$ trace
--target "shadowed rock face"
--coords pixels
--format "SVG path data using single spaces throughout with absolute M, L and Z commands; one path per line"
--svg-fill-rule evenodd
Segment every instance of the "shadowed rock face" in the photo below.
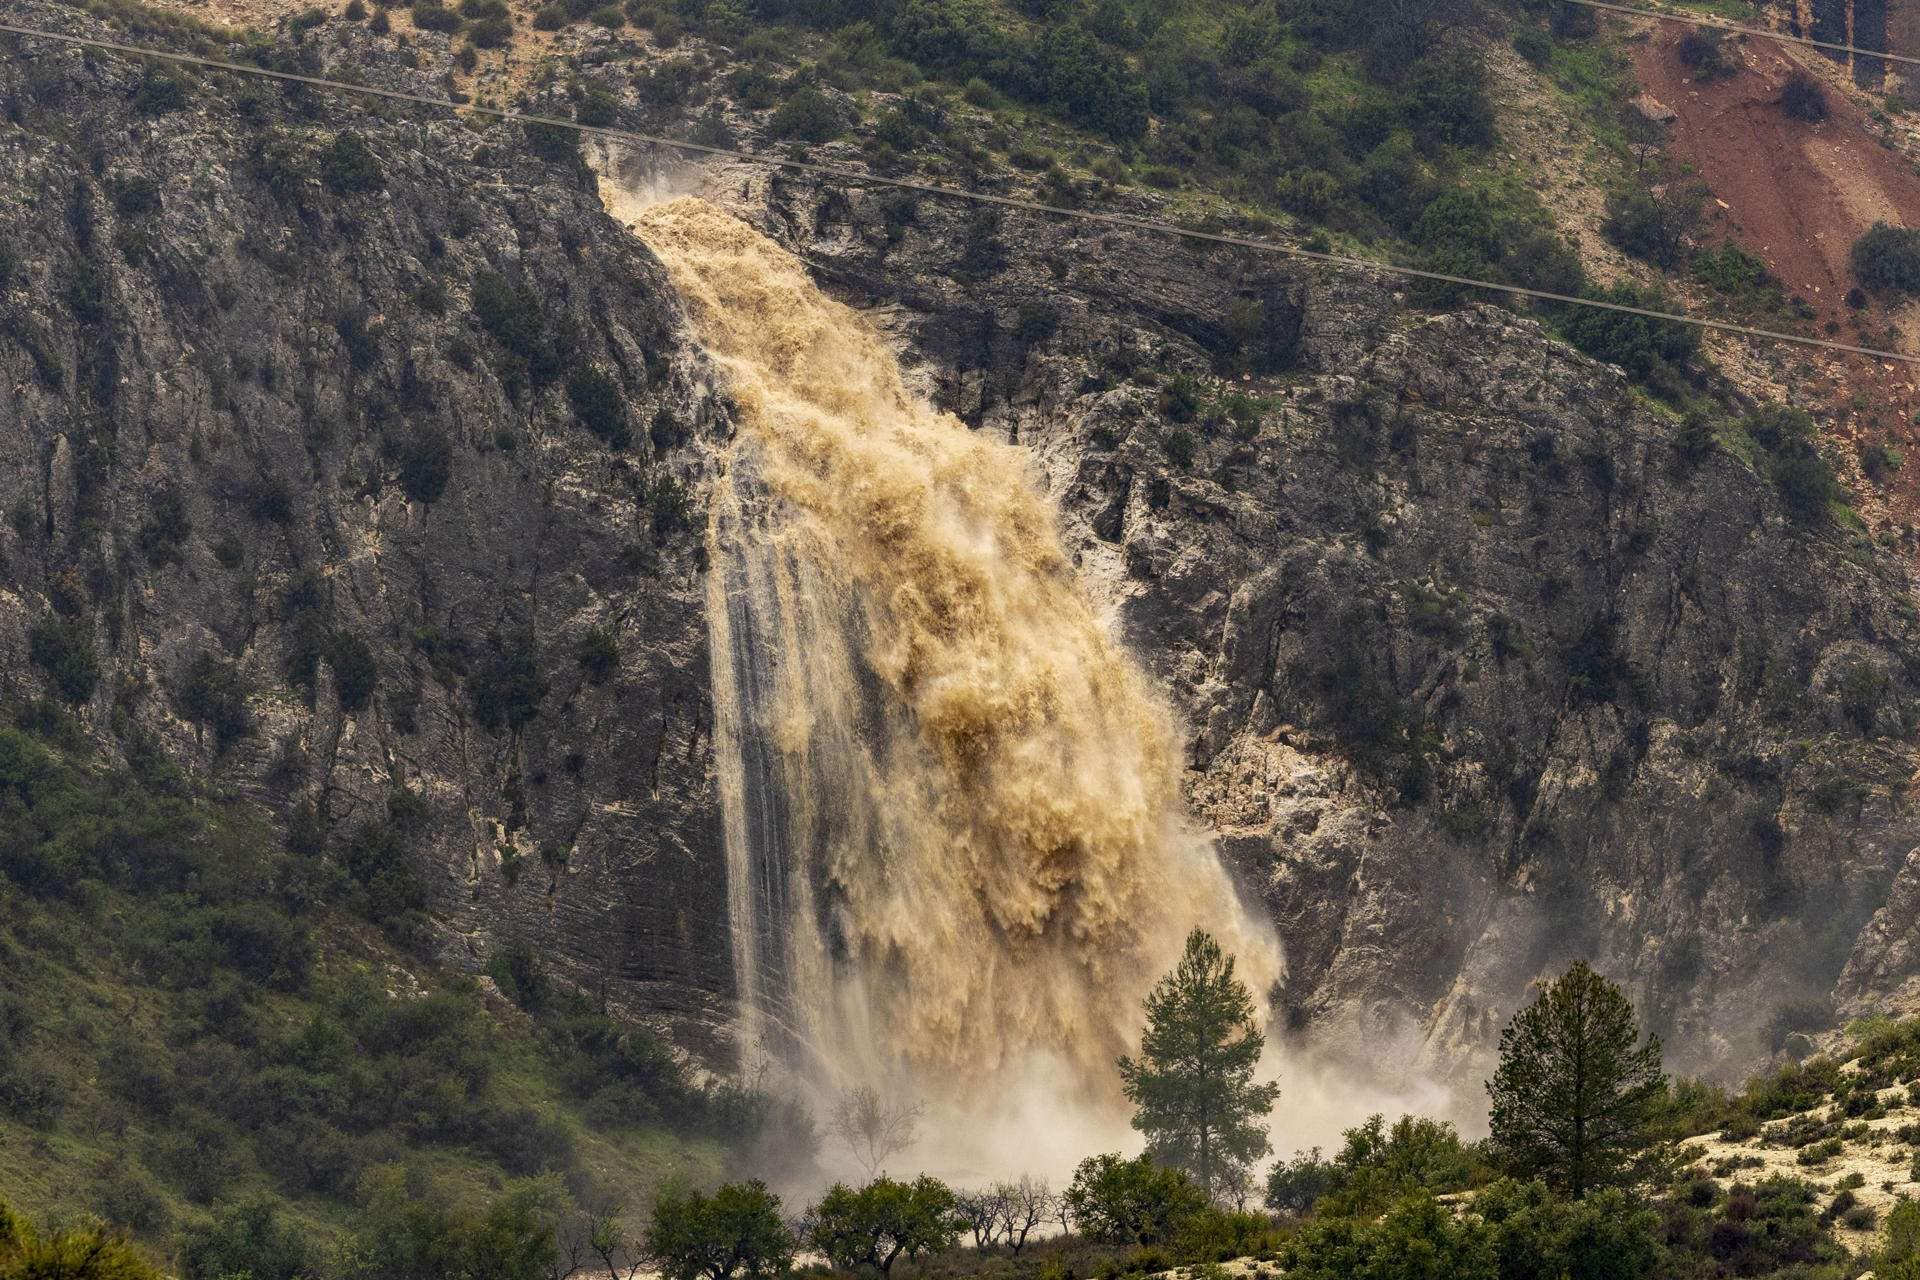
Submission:
M 877 202 L 776 187 L 768 216 L 844 295 L 895 321 L 936 396 L 982 426 L 1031 444 L 1058 500 L 1081 567 L 1187 716 L 1192 806 L 1278 920 L 1288 949 L 1287 1024 L 1322 1047 L 1378 1059 L 1384 1035 L 1447 1072 L 1469 1077 L 1534 978 L 1584 955 L 1624 982 L 1684 1067 L 1738 1071 L 1770 1048 L 1781 1007 L 1830 999 L 1840 1018 L 1912 999 L 1913 849 L 1920 827 L 1904 802 L 1920 670 L 1908 572 L 1857 534 L 1790 524 L 1768 482 L 1726 452 L 1689 462 L 1672 423 L 1617 374 L 1543 338 L 1536 326 L 1490 307 L 1433 317 L 1401 308 L 1376 282 L 1105 230 L 1006 217 L 995 232 L 1004 263 L 982 274 L 962 258 L 967 216 L 923 199 L 910 222 Z M 1249 391 L 1273 398 L 1258 428 L 1191 423 L 1192 464 L 1177 465 L 1160 393 L 1125 376 L 1130 365 L 1201 370 L 1234 346 L 1216 322 L 1236 302 L 1259 306 Z
M 178 95 L 126 62 L 30 43 L 0 62 L 0 91 L 12 114 L 0 184 L 0 240 L 14 264 L 0 308 L 0 511 L 0 655 L 6 697 L 34 698 L 52 686 L 29 658 L 29 629 L 64 608 L 98 659 L 99 682 L 75 710 L 96 736 L 124 741 L 138 729 L 283 821 L 320 816 L 333 857 L 383 821 L 395 788 L 416 792 L 425 812 L 388 851 L 411 863 L 423 888 L 428 944 L 468 967 L 515 940 L 534 946 L 561 975 L 623 1007 L 717 1029 L 731 1002 L 724 887 L 711 780 L 698 490 L 702 441 L 725 418 L 677 334 L 677 310 L 656 261 L 604 216 L 578 159 L 536 160 L 505 127 L 492 137 L 444 120 L 390 121 L 266 84 L 214 78 Z M 229 742 L 182 717 L 189 666 L 204 653 L 227 665 L 245 698 L 247 726 Z M 589 368 L 610 382 L 629 445 L 617 451 L 583 426 L 568 381 Z M 335 157 L 340 126 L 358 130 L 379 184 Z M 474 291 L 486 271 L 515 288 L 479 321 Z M 615 653 L 591 669 L 575 655 L 593 631 L 612 636 Z M 364 702 L 357 673 L 359 644 L 378 675 Z M 74 10 L 49 8 L 34 17 L 71 25 Z
M 928 393 L 971 423 L 1033 447 L 1083 577 L 1185 716 L 1188 802 L 1277 921 L 1288 949 L 1287 1026 L 1304 1041 L 1468 1076 L 1533 978 L 1583 954 L 1623 981 L 1688 1066 L 1731 1065 L 1755 1053 L 1783 1003 L 1829 998 L 1841 1018 L 1914 997 L 1915 820 L 1905 807 L 1920 658 L 1906 570 L 1854 534 L 1790 525 L 1767 482 L 1727 453 L 1688 463 L 1669 423 L 1621 380 L 1503 311 L 1410 312 L 1375 280 L 1101 229 L 777 187 L 750 173 L 748 212 L 901 341 Z M 99 664 L 77 713 L 106 742 L 146 732 L 316 845 L 314 814 L 333 856 L 383 850 L 419 874 L 429 944 L 465 966 L 526 941 L 565 978 L 713 1045 L 732 1005 L 699 544 L 712 441 L 732 430 L 654 259 L 603 215 L 575 160 L 537 160 L 514 134 L 321 110 L 277 87 L 211 82 L 181 100 L 121 62 L 32 45 L 0 63 L 0 93 L 17 125 L 0 136 L 0 240 L 14 261 L 0 301 L 0 681 L 9 700 L 52 692 L 29 632 L 57 616 Z M 1167 371 L 1242 360 L 1270 407 L 1249 427 L 1166 420 Z M 220 743 L 217 688 L 187 680 L 203 654 L 245 694 L 245 730 Z M 397 842 L 370 841 L 400 786 L 425 804 Z M 352 121 L 382 178 L 376 188 L 335 130 Z M 604 631 L 617 657 L 583 665 L 582 643 Z M 610 381 L 623 413 L 607 416 L 586 369 Z M 401 84 L 411 72 L 372 60 L 356 70 Z M 476 308 L 482 272 L 511 286 Z

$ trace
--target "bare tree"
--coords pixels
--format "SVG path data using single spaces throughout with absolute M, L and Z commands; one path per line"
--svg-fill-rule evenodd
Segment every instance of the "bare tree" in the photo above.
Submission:
M 956 1214 L 970 1232 L 977 1250 L 985 1250 L 993 1246 L 1000 1233 L 1003 1217 L 1002 1208 L 993 1190 L 960 1193 L 956 1198 Z
M 871 1178 L 883 1173 L 886 1160 L 914 1145 L 922 1109 L 918 1103 L 885 1099 L 869 1086 L 859 1086 L 846 1092 L 835 1106 L 828 1127 L 830 1133 L 846 1144 Z
M 997 1183 L 991 1192 L 1001 1217 L 1000 1235 L 1015 1256 L 1022 1250 L 1032 1230 L 1058 1216 L 1064 1218 L 1063 1198 L 1053 1195 L 1046 1180 L 1025 1175 L 1017 1182 Z
M 1242 1161 L 1224 1162 L 1217 1177 L 1219 1198 L 1232 1203 L 1237 1212 L 1245 1212 L 1246 1204 L 1254 1189 L 1254 1181 L 1252 1167 Z

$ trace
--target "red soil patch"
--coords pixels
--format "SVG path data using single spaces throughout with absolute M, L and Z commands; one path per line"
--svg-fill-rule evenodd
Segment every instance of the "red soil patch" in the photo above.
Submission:
M 1758 38 L 1726 42 L 1726 52 L 1739 68 L 1736 75 L 1698 82 L 1679 58 L 1676 45 L 1688 26 L 1663 22 L 1632 47 L 1636 73 L 1646 92 L 1676 114 L 1668 138 L 1668 152 L 1689 164 L 1712 191 L 1719 232 L 1762 260 L 1782 282 L 1816 309 L 1820 328 L 1833 321 L 1835 339 L 1877 346 L 1891 316 L 1877 303 L 1864 314 L 1872 336 L 1862 340 L 1853 329 L 1857 313 L 1843 302 L 1852 282 L 1847 258 L 1854 240 L 1877 221 L 1920 227 L 1920 174 L 1902 154 L 1882 145 L 1859 104 L 1829 85 L 1829 119 L 1815 126 L 1788 117 L 1778 102 L 1781 85 L 1797 65 L 1773 42 Z M 1836 424 L 1861 444 L 1883 438 L 1898 445 L 1911 460 L 1888 486 L 1889 514 L 1905 524 L 1920 512 L 1920 438 L 1912 423 L 1920 367 L 1824 354 L 1811 360 L 1823 375 Z M 1911 335 L 1904 335 L 1899 350 L 1915 350 Z

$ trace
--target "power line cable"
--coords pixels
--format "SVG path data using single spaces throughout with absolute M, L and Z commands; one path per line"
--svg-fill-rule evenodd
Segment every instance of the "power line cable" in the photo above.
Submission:
M 938 198 L 962 200 L 1299 258 L 1336 266 L 1403 276 L 1534 300 L 1607 311 L 1732 334 L 1920 366 L 1920 356 L 1633 305 L 1399 265 L 1253 238 L 1205 231 L 1133 215 L 1065 207 L 1027 199 L 879 175 L 848 167 L 742 150 L 469 103 L 381 87 L 2 22 L 0 32 L 105 51 L 296 83 L 323 89 L 408 103 L 517 123 L 560 128 L 618 143 L 677 150 L 827 177 L 838 181 L 892 187 Z
M 1806 46 L 1826 51 L 1841 52 L 1919 66 L 1920 57 L 1811 38 L 1737 23 L 1710 15 L 1694 14 L 1613 3 L 1609 0 L 1564 0 L 1567 3 L 1624 16 L 1674 21 Z

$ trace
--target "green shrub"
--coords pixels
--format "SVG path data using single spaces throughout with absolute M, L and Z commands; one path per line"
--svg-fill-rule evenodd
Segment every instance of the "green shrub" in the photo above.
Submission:
M 616 637 L 611 629 L 606 627 L 594 627 L 583 636 L 576 650 L 577 662 L 593 684 L 603 684 L 619 667 L 619 652 Z
M 547 4 L 536 11 L 532 23 L 534 30 L 551 32 L 561 29 L 567 22 L 566 10 L 558 4 Z
M 83 617 L 47 614 L 31 628 L 29 635 L 29 656 L 31 661 L 49 675 L 62 698 L 76 706 L 90 700 L 98 683 L 99 669 L 92 645 L 92 627 Z
M 178 560 L 180 551 L 191 533 L 192 525 L 181 488 L 169 479 L 156 489 L 150 501 L 149 511 L 135 537 L 136 546 L 156 565 L 164 565 Z
M 1624 312 L 1585 307 L 1571 308 L 1561 323 L 1563 333 L 1576 348 L 1593 357 L 1619 365 L 1639 379 L 1653 382 L 1658 389 L 1669 383 L 1698 350 L 1700 337 L 1695 326 Z M 1671 302 L 1658 291 L 1641 292 L 1631 286 L 1620 285 L 1588 295 L 1600 300 L 1658 311 L 1672 311 Z
M 129 218 L 140 217 L 158 211 L 161 206 L 159 185 L 151 179 L 143 176 L 111 179 L 108 185 L 113 208 L 119 216 Z
M 150 62 L 144 68 L 132 101 L 133 109 L 140 115 L 156 116 L 183 108 L 187 103 L 189 95 L 188 84 L 174 69 L 161 62 Z
M 268 475 L 256 477 L 246 482 L 242 492 L 242 502 L 250 517 L 258 522 L 285 525 L 291 521 L 293 514 L 293 498 L 291 489 L 287 482 L 279 476 Z
M 504 17 L 489 17 L 472 23 L 466 31 L 470 44 L 467 48 L 489 50 L 503 48 L 510 44 L 513 32 L 511 20 Z
M 613 378 L 593 367 L 582 367 L 569 376 L 566 385 L 568 399 L 578 422 L 593 434 L 616 449 L 624 449 L 631 443 L 632 437 L 623 390 Z
M 320 175 L 324 184 L 337 195 L 363 194 L 383 190 L 385 182 L 382 166 L 362 136 L 354 130 L 344 130 L 336 134 L 320 159 Z
M 1855 242 L 1849 255 L 1854 277 L 1864 289 L 1881 294 L 1920 294 L 1920 231 L 1878 222 Z
M 1800 409 L 1764 405 L 1745 420 L 1745 431 L 1766 454 L 1762 468 L 1778 492 L 1789 515 L 1799 523 L 1814 524 L 1826 521 L 1832 504 L 1845 500 L 1846 494 L 1817 444 L 1817 431 L 1810 416 Z
M 1352 1276 L 1405 1277 L 1423 1276 L 1486 1280 L 1498 1275 L 1489 1227 L 1475 1216 L 1457 1218 L 1444 1206 L 1428 1196 L 1403 1202 L 1377 1221 L 1339 1218 L 1311 1222 L 1276 1252 L 1288 1280 L 1347 1280 Z M 1558 1275 L 1558 1270 L 1543 1270 L 1537 1274 Z
M 326 661 L 333 674 L 336 691 L 343 710 L 351 715 L 365 708 L 376 689 L 378 677 L 378 663 L 371 647 L 364 639 L 349 632 L 336 629 L 328 637 L 325 652 Z
M 256 1197 L 223 1206 L 213 1217 L 193 1225 L 183 1235 L 181 1260 L 186 1280 L 218 1280 L 222 1277 L 246 1275 L 255 1280 L 299 1280 L 319 1274 L 320 1250 L 299 1228 L 281 1216 L 280 1208 L 268 1199 Z
M 463 21 L 457 12 L 446 7 L 437 0 L 415 0 L 410 9 L 410 15 L 415 26 L 422 30 L 451 34 L 459 31 L 463 25 Z
M 201 730 L 212 731 L 217 748 L 223 749 L 250 732 L 252 723 L 247 707 L 247 693 L 237 667 L 209 651 L 200 651 L 182 669 L 174 684 L 174 705 L 180 715 Z
M 1330 175 L 1313 169 L 1295 169 L 1283 175 L 1275 186 L 1275 200 L 1283 208 L 1311 221 L 1325 221 L 1333 211 L 1340 193 L 1339 183 Z
M 1870 479 L 1883 480 L 1900 469 L 1904 457 L 1899 450 L 1883 442 L 1878 442 L 1862 449 L 1859 458 L 1863 473 Z
M 97 1226 L 72 1226 L 38 1233 L 0 1198 L 0 1275 L 9 1280 L 159 1280 L 159 1272 L 125 1239 Z
M 1684 256 L 1687 240 L 1697 225 L 1706 199 L 1703 187 L 1674 180 L 1660 192 L 1638 187 L 1614 193 L 1607 200 L 1603 231 L 1610 240 L 1627 253 L 1664 268 L 1675 268 Z
M 1206 1205 L 1206 1198 L 1183 1171 L 1157 1166 L 1146 1154 L 1130 1159 L 1108 1153 L 1087 1158 L 1079 1164 L 1065 1196 L 1067 1210 L 1079 1232 L 1092 1239 L 1113 1244 L 1150 1245 L 1170 1242 Z
M 1144 136 L 1148 126 L 1147 92 L 1121 55 L 1082 27 L 1067 24 L 1049 25 L 1040 45 L 1038 64 L 1040 93 L 1068 119 L 1121 142 L 1133 142 Z
M 525 284 L 512 284 L 496 273 L 484 270 L 476 274 L 472 288 L 472 307 L 480 325 L 510 355 L 509 373 L 514 376 L 523 375 L 537 386 L 547 385 L 559 375 L 563 365 L 538 294 Z M 553 128 L 549 131 L 565 135 L 566 149 L 574 151 L 575 135 L 569 130 Z M 529 125 L 528 134 L 530 141 L 537 130 L 549 127 Z
M 1783 110 L 1791 117 L 1805 123 L 1818 123 L 1825 120 L 1830 112 L 1824 88 L 1818 80 L 1804 70 L 1796 68 L 1783 84 L 1780 100 Z
M 1166 434 L 1163 442 L 1165 451 L 1170 462 L 1175 466 L 1183 470 L 1191 467 L 1196 459 L 1198 450 L 1197 440 L 1192 432 L 1184 428 L 1177 428 Z
M 799 1243 L 781 1215 L 781 1199 L 757 1181 L 723 1185 L 710 1195 L 697 1191 L 669 1191 L 657 1200 L 645 1240 L 646 1255 L 660 1261 L 667 1275 L 709 1274 L 716 1258 L 727 1257 L 743 1276 L 779 1276 L 789 1272 Z M 902 1232 L 902 1252 L 918 1253 L 929 1245 L 910 1229 Z M 878 1201 L 879 1196 L 862 1191 L 868 1202 Z
M 364 303 L 344 308 L 335 319 L 334 326 L 349 357 L 350 366 L 361 373 L 372 368 L 377 361 L 380 350 L 379 340 L 384 324 L 374 319 Z
M 452 441 L 446 433 L 436 428 L 421 428 L 409 433 L 400 447 L 399 464 L 399 478 L 403 492 L 410 501 L 432 503 L 443 495 L 451 479 L 453 455 Z
M 838 105 L 817 87 L 804 84 L 792 93 L 775 112 L 768 124 L 773 137 L 815 143 L 824 142 L 838 136 L 845 127 L 843 115 Z
M 827 1191 L 812 1212 L 808 1232 L 809 1242 L 834 1265 L 848 1271 L 870 1269 L 888 1275 L 894 1260 L 941 1252 L 951 1246 L 958 1234 L 955 1194 L 937 1179 L 923 1175 L 910 1184 L 882 1176 L 858 1190 L 838 1183 Z M 743 1219 L 742 1225 L 758 1224 L 753 1234 L 767 1236 L 772 1246 L 764 1251 L 771 1255 L 790 1251 L 775 1226 L 777 1204 L 761 1190 L 757 1195 L 748 1190 L 728 1220 Z M 716 1216 L 723 1211 L 716 1202 L 706 1213 Z
M 1524 26 L 1512 37 L 1512 46 L 1525 61 L 1537 68 L 1543 68 L 1552 60 L 1553 42 L 1546 32 L 1531 26 Z
M 1726 54 L 1724 34 L 1711 28 L 1695 27 L 1686 32 L 1678 42 L 1677 51 L 1682 64 L 1688 68 L 1696 79 L 1710 81 L 1735 74 L 1736 68 Z
M 477 719 L 484 729 L 494 730 L 504 727 L 517 731 L 535 716 L 548 688 L 547 682 L 540 671 L 535 646 L 530 635 L 510 640 L 496 639 L 487 658 L 468 678 L 468 690 Z

